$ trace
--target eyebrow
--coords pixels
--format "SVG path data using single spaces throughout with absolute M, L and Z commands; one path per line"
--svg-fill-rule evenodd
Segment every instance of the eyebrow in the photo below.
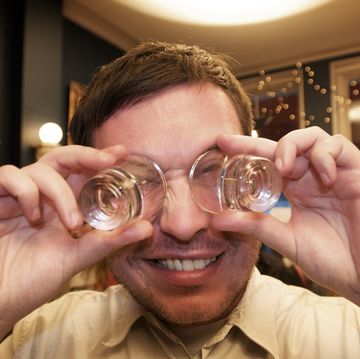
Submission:
M 203 150 L 199 153 L 197 154 L 195 158 L 194 157 L 192 164 L 200 155 L 212 150 L 216 149 L 220 150 L 218 146 L 215 144 L 214 144 Z
M 189 166 L 186 170 L 189 171 L 197 158 L 201 155 L 207 152 L 215 149 L 219 149 L 220 150 L 218 146 L 215 144 L 212 145 L 204 149 L 200 152 L 193 158 Z M 164 173 L 168 171 L 172 167 L 163 167 L 159 165 L 160 167 Z

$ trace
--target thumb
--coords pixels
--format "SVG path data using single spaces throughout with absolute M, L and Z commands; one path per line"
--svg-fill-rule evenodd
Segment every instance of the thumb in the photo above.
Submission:
M 149 221 L 144 220 L 140 220 L 116 229 L 112 231 L 106 231 L 92 230 L 80 237 L 76 239 L 78 241 L 77 246 L 78 247 L 75 254 L 77 256 L 72 263 L 77 267 L 73 269 L 76 273 L 96 263 L 114 251 L 123 247 L 129 244 L 138 242 L 151 236 L 153 232 L 153 228 Z
M 244 235 L 253 236 L 269 247 L 280 253 L 287 258 L 294 258 L 295 248 L 294 241 L 294 237 L 291 230 L 291 226 L 287 223 L 282 222 L 268 214 L 246 211 L 227 210 L 215 215 L 212 220 L 212 226 L 219 231 L 235 232 Z

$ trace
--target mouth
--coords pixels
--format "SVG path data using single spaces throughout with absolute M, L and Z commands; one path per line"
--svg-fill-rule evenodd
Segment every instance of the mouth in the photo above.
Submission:
M 183 259 L 179 258 L 165 259 L 158 259 L 154 260 L 155 265 L 160 268 L 165 269 L 172 271 L 191 271 L 202 270 L 206 268 L 212 264 L 216 262 L 220 255 L 209 258 L 197 259 Z

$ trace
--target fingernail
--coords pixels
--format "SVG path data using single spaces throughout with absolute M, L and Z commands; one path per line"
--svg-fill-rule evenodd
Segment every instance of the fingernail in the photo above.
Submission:
M 32 211 L 31 215 L 31 219 L 34 221 L 38 220 L 40 217 L 40 211 L 38 207 L 35 207 Z
M 279 171 L 281 171 L 283 167 L 283 162 L 281 158 L 279 157 L 275 159 L 275 164 Z
M 326 185 L 328 185 L 331 181 L 330 177 L 324 172 L 321 172 L 320 175 L 321 178 L 323 183 Z
M 105 152 L 102 152 L 100 155 L 100 160 L 104 161 L 108 161 L 113 160 L 115 159 L 113 155 Z
M 78 228 L 83 224 L 83 220 L 82 218 L 77 211 L 73 211 L 70 216 L 70 220 L 71 228 Z

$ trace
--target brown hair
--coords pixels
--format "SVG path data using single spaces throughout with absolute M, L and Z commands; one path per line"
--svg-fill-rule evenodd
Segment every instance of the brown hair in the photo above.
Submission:
M 93 77 L 75 112 L 69 128 L 69 133 L 74 144 L 91 145 L 94 130 L 98 128 L 117 110 L 136 103 L 159 90 L 185 82 L 192 82 L 211 83 L 221 87 L 231 98 L 237 110 L 244 134 L 250 134 L 253 120 L 250 101 L 240 84 L 229 68 L 229 57 L 204 50 L 197 46 L 191 46 L 154 41 L 142 43 L 111 63 L 100 68 Z

